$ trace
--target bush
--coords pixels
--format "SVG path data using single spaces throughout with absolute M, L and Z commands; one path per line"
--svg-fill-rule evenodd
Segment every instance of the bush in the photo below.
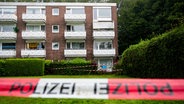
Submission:
M 44 61 L 41 59 L 7 59 L 6 58 L 4 67 L 5 73 L 4 75 L 9 76 L 37 76 L 44 75 Z
M 182 69 L 184 66 L 184 26 L 181 26 L 171 31 L 154 38 L 150 40 L 140 42 L 139 44 L 130 46 L 127 50 L 124 51 L 122 55 L 122 59 L 120 61 L 124 70 L 127 75 L 135 77 L 148 78 L 184 78 L 184 70 Z
M 92 72 L 92 70 L 96 70 L 97 69 L 95 65 L 94 67 L 91 62 L 80 58 L 76 58 L 72 60 L 62 60 L 59 62 L 51 62 L 47 67 L 47 64 L 45 69 L 46 74 L 65 75 L 76 75 L 85 74 L 89 73 L 90 69 Z
M 5 68 L 4 70 L 5 61 L 4 60 L 0 60 L 0 76 L 4 76 L 5 74 Z

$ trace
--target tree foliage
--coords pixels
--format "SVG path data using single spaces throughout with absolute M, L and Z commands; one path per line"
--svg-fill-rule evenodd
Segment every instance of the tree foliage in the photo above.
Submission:
M 184 12 L 181 11 L 184 9 L 184 4 L 183 0 L 123 0 L 122 8 L 121 9 L 119 18 L 118 16 L 118 21 L 119 39 L 119 50 L 120 54 L 130 45 L 138 43 L 141 39 L 149 39 L 157 35 L 165 32 L 179 25 L 179 24 L 183 24 L 184 16 Z
M 132 45 L 127 49 L 123 52 L 122 57 L 119 63 L 122 64 L 123 71 L 126 75 L 134 77 L 145 78 L 184 78 L 184 69 L 183 71 L 184 63 L 184 25 L 182 25 L 172 30 L 149 40 L 139 42 L 139 44 L 133 45 Z

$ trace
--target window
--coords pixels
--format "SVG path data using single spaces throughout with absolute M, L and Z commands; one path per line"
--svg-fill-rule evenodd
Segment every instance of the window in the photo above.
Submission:
M 12 50 L 16 49 L 16 47 L 15 43 L 2 43 L 2 50 Z
M 73 24 L 70 24 L 66 25 L 67 32 L 68 31 L 74 31 L 72 32 L 79 31 L 85 31 L 85 27 L 84 24 L 77 24 L 71 25 Z
M 0 8 L 0 14 L 16 14 L 16 8 Z
M 101 41 L 103 42 L 95 42 L 94 45 L 95 43 L 95 48 L 96 50 L 105 49 L 112 49 L 112 42 L 108 41 L 103 41 L 105 42 Z
M 40 9 L 41 8 L 28 8 L 26 13 L 29 14 L 41 14 Z
M 52 45 L 52 50 L 59 50 L 59 43 L 57 42 L 53 42 Z
M 45 8 L 27 8 L 27 9 L 26 13 L 29 14 L 45 14 Z
M 52 15 L 59 15 L 59 8 L 53 8 L 52 11 Z
M 66 47 L 66 49 L 84 49 L 84 42 L 67 42 Z
M 35 49 L 39 50 L 40 48 L 40 50 L 45 48 L 45 43 L 43 42 L 27 42 L 26 45 L 26 49 Z
M 45 25 L 27 25 L 26 27 L 26 31 L 45 31 Z
M 66 11 L 67 14 L 84 14 L 84 8 L 67 8 Z
M 112 59 L 98 59 L 98 69 L 107 70 L 112 69 Z
M 13 27 L 14 29 L 15 25 L 1 25 L 0 28 L 0 32 L 13 32 L 14 31 Z
M 106 7 L 102 8 L 94 8 L 93 11 L 93 19 L 99 21 L 111 21 L 111 8 L 108 7 L 104 8 Z
M 53 25 L 52 28 L 52 32 L 55 33 L 59 33 L 59 25 Z

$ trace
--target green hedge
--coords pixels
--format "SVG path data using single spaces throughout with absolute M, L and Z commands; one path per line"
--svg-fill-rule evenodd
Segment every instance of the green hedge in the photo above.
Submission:
M 184 78 L 184 29 L 184 25 L 181 26 L 171 31 L 154 38 L 150 40 L 145 41 L 141 41 L 139 44 L 130 46 L 127 50 L 124 51 L 122 55 L 122 59 L 120 61 L 124 70 L 127 75 L 135 77 L 148 78 Z
M 59 62 L 51 62 L 50 60 L 46 60 L 45 63 L 45 74 L 63 75 L 74 75 L 85 74 L 89 73 L 90 70 L 95 70 L 98 68 L 94 65 L 93 67 L 93 64 L 89 61 L 87 61 L 83 59 L 79 58 L 74 58 L 76 59 L 68 60 L 62 60 Z
M 37 76 L 44 75 L 44 60 L 42 59 L 5 59 L 7 60 L 3 60 L 5 61 L 2 69 L 0 69 L 1 70 L 0 72 L 3 72 L 0 75 L 3 76 Z
M 4 76 L 5 75 L 5 71 L 4 67 L 5 65 L 5 61 L 4 60 L 0 60 L 0 76 Z

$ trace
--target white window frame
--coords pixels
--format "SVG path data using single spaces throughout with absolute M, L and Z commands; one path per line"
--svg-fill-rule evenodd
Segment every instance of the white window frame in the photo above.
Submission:
M 11 26 L 16 27 L 16 25 L 14 24 L 8 24 L 6 25 L 5 23 L 4 25 L 0 25 L 0 32 L 6 32 L 4 30 L 4 26 Z M 7 31 L 10 32 L 14 32 L 14 29 L 12 27 L 12 31 Z
M 73 11 L 73 9 L 83 9 L 84 11 L 84 13 L 80 13 L 82 14 L 85 14 L 85 11 L 84 7 L 66 7 L 66 14 L 74 14 Z M 70 10 L 67 10 L 68 9 Z
M 96 58 L 95 60 L 97 61 L 98 69 L 99 70 L 103 70 L 112 71 L 113 65 L 113 58 Z M 102 66 L 104 66 L 100 64 L 101 59 L 102 60 L 111 60 L 111 65 L 106 65 L 107 69 L 103 69 Z
M 96 49 L 95 46 L 96 43 L 107 42 L 111 42 L 112 44 L 111 50 L 112 48 L 113 50 L 113 44 L 112 40 L 95 40 L 93 45 L 93 49 L 94 49 L 97 50 L 102 50 L 104 49 L 100 49 L 100 44 L 98 44 L 98 48 Z
M 52 25 L 52 33 L 59 33 L 59 25 Z M 58 28 L 58 30 L 54 30 L 54 26 L 57 26 Z
M 59 50 L 59 42 L 52 42 L 52 50 Z M 58 47 L 55 48 L 54 45 L 55 45 L 58 44 Z
M 8 41 L 6 42 L 1 42 L 0 45 L 0 50 L 16 50 L 16 42 L 12 41 L 14 42 Z M 3 43 L 15 43 L 15 49 L 2 49 L 3 47 Z
M 17 11 L 17 7 L 15 6 L 0 6 L 0 8 L 2 12 L 0 15 L 4 15 L 4 9 L 15 9 L 15 15 Z
M 30 9 L 39 9 L 39 13 L 37 14 L 45 14 L 46 10 L 44 6 L 39 6 L 41 7 L 35 6 L 27 6 L 26 11 L 26 14 L 28 14 L 27 11 Z M 44 11 L 44 12 L 43 13 L 43 11 Z
M 39 27 L 38 31 L 42 31 L 41 28 L 43 26 L 45 26 L 45 24 L 34 25 L 32 24 L 27 24 L 26 27 L 26 31 L 31 31 L 33 30 L 28 30 L 28 26 L 39 26 Z M 45 27 L 44 32 L 46 28 L 47 27 Z M 35 32 L 34 30 L 33 32 Z
M 93 7 L 93 17 L 93 21 L 112 21 L 112 14 L 111 7 Z M 110 9 L 110 13 L 109 11 L 110 14 L 110 17 L 108 18 L 103 18 L 99 16 L 99 9 Z M 95 15 L 94 14 L 95 13 L 94 10 L 95 9 L 97 9 L 97 13 L 96 16 L 97 14 L 97 19 L 94 18 Z
M 52 8 L 52 15 L 55 16 L 59 15 L 59 8 Z M 55 11 L 56 9 L 56 13 Z
M 84 23 L 82 24 L 66 24 L 66 31 L 71 32 L 84 32 L 85 30 L 85 24 Z M 76 26 L 80 26 L 78 25 L 83 26 L 83 30 L 75 30 L 74 27 Z M 69 30 L 68 31 L 67 26 L 70 26 L 71 29 Z
M 72 43 L 76 42 L 77 43 L 84 43 L 84 48 L 83 49 L 79 49 L 77 50 L 81 50 L 85 49 L 85 41 L 67 41 L 66 44 L 66 49 L 69 50 L 74 50 L 72 47 Z M 70 49 L 68 49 L 67 44 L 68 43 L 70 43 Z

